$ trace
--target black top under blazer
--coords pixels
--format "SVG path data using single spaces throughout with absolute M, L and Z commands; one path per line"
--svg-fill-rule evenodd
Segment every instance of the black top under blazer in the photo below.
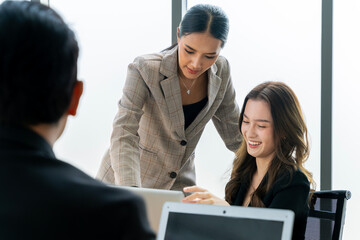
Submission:
M 288 171 L 278 176 L 274 184 L 267 193 L 262 199 L 262 200 L 266 208 L 287 209 L 292 210 L 295 214 L 295 218 L 293 232 L 293 240 L 304 239 L 307 220 L 308 213 L 309 209 L 308 204 L 308 198 L 310 189 L 310 185 L 308 180 L 304 173 L 297 169 L 293 174 L 291 179 Z M 251 181 L 247 181 L 246 183 L 242 183 L 237 194 L 235 199 L 232 199 L 232 205 L 237 205 L 242 206 Z M 266 174 L 259 186 L 266 184 L 267 178 Z
M 0 126 L 0 235 L 0 239 L 10 240 L 15 239 L 154 239 L 155 235 L 151 230 L 148 222 L 143 201 L 138 197 L 127 191 L 109 187 L 87 175 L 71 165 L 56 159 L 50 145 L 41 137 L 34 132 L 20 127 Z

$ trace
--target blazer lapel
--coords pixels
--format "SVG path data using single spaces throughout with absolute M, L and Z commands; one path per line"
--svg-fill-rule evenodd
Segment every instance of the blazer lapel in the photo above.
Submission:
M 247 192 L 250 185 L 250 183 L 248 182 L 245 182 L 241 183 L 235 199 L 232 199 L 232 205 L 242 206 Z
M 214 102 L 220 88 L 221 84 L 221 79 L 220 77 L 216 75 L 217 69 L 217 67 L 214 63 L 211 68 L 208 71 L 208 76 L 209 80 L 208 87 L 208 100 L 207 111 L 210 110 L 211 107 Z
M 193 131 L 195 127 L 199 124 L 205 125 L 208 121 L 209 120 L 205 117 L 210 111 L 213 104 L 215 100 L 221 85 L 221 78 L 216 75 L 217 69 L 217 65 L 213 64 L 207 73 L 208 73 L 208 102 L 206 105 L 186 130 L 185 132 L 186 136 L 190 139 L 197 133 Z
M 183 110 L 182 105 L 181 93 L 177 71 L 177 47 L 175 47 L 168 51 L 164 56 L 160 66 L 160 73 L 165 76 L 164 80 L 160 81 L 160 83 L 164 96 L 168 111 L 168 114 L 172 124 L 173 128 L 178 135 L 180 139 L 185 139 L 185 134 L 184 127 L 185 123 Z

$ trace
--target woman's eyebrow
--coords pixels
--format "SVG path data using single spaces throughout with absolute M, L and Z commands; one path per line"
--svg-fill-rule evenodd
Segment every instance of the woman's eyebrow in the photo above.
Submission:
M 255 119 L 256 122 L 261 122 L 272 123 L 268 120 L 262 119 Z
M 193 51 L 197 51 L 188 45 L 186 44 L 185 44 L 183 44 L 191 50 Z M 213 55 L 218 54 L 216 52 L 213 52 L 209 53 L 204 53 L 206 54 Z
M 271 121 L 264 119 L 254 119 L 254 121 L 258 122 L 262 122 L 271 123 Z M 245 118 L 249 119 L 249 118 L 245 113 L 243 114 Z

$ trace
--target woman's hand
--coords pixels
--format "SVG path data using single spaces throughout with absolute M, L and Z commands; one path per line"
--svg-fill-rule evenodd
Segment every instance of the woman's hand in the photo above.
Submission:
M 197 186 L 192 186 L 190 187 L 186 187 L 182 190 L 186 193 L 187 192 L 192 192 L 192 194 L 186 197 L 182 200 L 183 202 L 192 203 L 208 204 L 213 205 L 220 205 L 229 206 L 229 203 L 222 199 L 221 199 L 207 191 L 207 190 Z

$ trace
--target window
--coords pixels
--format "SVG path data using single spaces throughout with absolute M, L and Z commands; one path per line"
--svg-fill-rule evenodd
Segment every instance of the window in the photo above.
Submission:
M 358 24 L 360 21 L 360 2 L 357 0 L 334 1 L 333 42 L 333 145 L 332 149 L 333 159 L 333 168 L 332 172 L 333 178 L 333 189 L 344 189 L 352 191 L 352 197 L 348 202 L 346 216 L 346 223 L 344 228 L 343 239 L 357 239 L 357 219 L 360 213 L 360 208 L 358 204 L 360 200 L 359 194 L 360 190 L 358 172 L 360 168 L 360 162 L 358 152 L 360 145 L 360 128 L 357 127 L 357 122 L 360 118 L 360 102 L 359 98 L 360 80 L 360 44 L 360 30 Z
M 125 81 L 128 65 L 139 55 L 160 51 L 171 45 L 171 1 L 165 0 L 157 0 L 156 4 L 152 1 L 136 0 L 123 2 L 115 0 L 101 1 L 91 1 L 81 0 L 77 1 L 67 0 L 50 0 L 50 6 L 59 12 L 70 26 L 76 33 L 80 47 L 79 67 L 78 78 L 84 81 L 84 93 L 79 106 L 78 115 L 74 121 L 70 117 L 65 133 L 55 146 L 55 152 L 58 157 L 77 166 L 92 176 L 96 175 L 103 155 L 110 144 L 110 137 L 112 130 L 112 122 L 117 111 L 117 102 L 121 98 L 123 85 Z

